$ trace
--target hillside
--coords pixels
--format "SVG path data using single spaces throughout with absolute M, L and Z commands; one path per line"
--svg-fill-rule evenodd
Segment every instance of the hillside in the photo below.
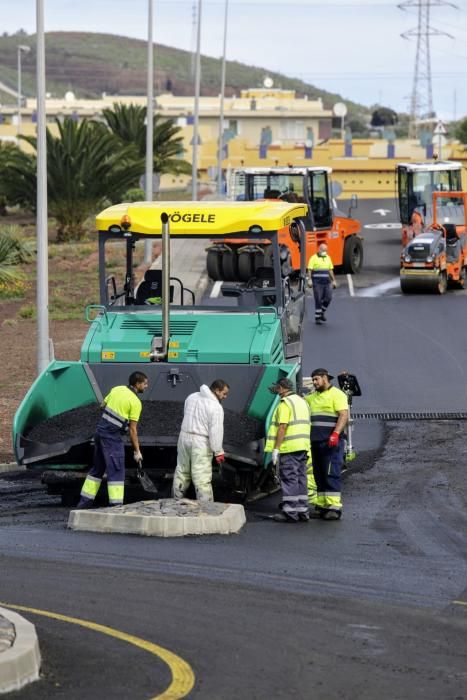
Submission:
M 129 95 L 146 94 L 146 73 L 147 47 L 145 41 L 107 34 L 72 32 L 51 32 L 46 34 L 46 63 L 47 91 L 55 95 L 62 95 L 68 90 L 72 90 L 77 96 L 89 98 L 98 97 L 104 92 L 111 94 Z M 336 101 L 342 101 L 342 96 L 321 90 L 311 85 L 262 68 L 253 67 L 241 63 L 228 61 L 226 67 L 226 95 L 238 94 L 241 89 L 261 86 L 266 74 L 273 78 L 276 87 L 295 90 L 298 95 L 307 95 L 311 99 L 321 97 L 326 108 L 330 108 Z M 155 49 L 155 91 L 165 91 L 169 80 L 175 95 L 193 95 L 192 58 L 190 52 L 156 44 Z M 21 32 L 10 36 L 6 35 L 0 36 L 0 72 L 2 82 L 13 89 L 17 87 L 17 44 L 31 46 L 30 53 L 22 55 L 22 72 L 23 94 L 31 96 L 35 95 L 35 37 Z M 201 60 L 201 93 L 206 96 L 219 94 L 220 84 L 221 60 L 203 56 Z M 368 108 L 346 100 L 350 113 L 368 113 Z M 2 92 L 0 99 L 5 104 L 13 104 L 15 99 Z

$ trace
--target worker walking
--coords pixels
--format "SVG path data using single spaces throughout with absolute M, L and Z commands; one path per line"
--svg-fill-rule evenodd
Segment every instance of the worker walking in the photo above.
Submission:
M 311 430 L 311 449 L 313 468 L 317 490 L 316 501 L 316 510 L 311 512 L 311 517 L 319 517 L 325 520 L 337 520 L 341 518 L 342 512 L 341 487 L 341 473 L 343 464 L 345 445 L 343 433 L 348 421 L 348 399 L 345 393 L 339 389 L 331 385 L 332 376 L 325 368 L 318 368 L 313 371 L 311 375 L 315 391 L 304 398 L 310 408 Z
M 323 243 L 319 245 L 318 252 L 310 257 L 307 267 L 308 275 L 308 286 L 312 287 L 313 291 L 315 306 L 315 323 L 320 324 L 326 321 L 325 313 L 332 299 L 332 291 L 337 285 L 333 270 L 334 268 L 333 263 L 327 252 L 327 245 Z
M 308 520 L 307 464 L 310 447 L 309 416 L 308 407 L 304 399 L 296 394 L 291 379 L 283 378 L 268 388 L 271 392 L 279 395 L 280 401 L 274 412 L 268 432 L 265 448 L 265 452 L 272 452 L 272 464 L 279 469 L 279 475 L 282 492 L 282 513 L 273 516 L 273 520 L 280 522 L 296 522 Z
M 173 496 L 177 499 L 183 498 L 192 481 L 195 488 L 197 501 L 213 501 L 212 480 L 212 463 L 213 455 L 219 467 L 225 460 L 223 448 L 224 413 L 221 403 L 227 398 L 229 391 L 229 386 L 223 379 L 216 379 L 210 386 L 202 385 L 199 392 L 192 393 L 187 397 L 184 407 L 184 416 L 178 441 L 177 450 L 177 463 L 173 483 Z
M 137 432 L 137 426 L 142 410 L 142 403 L 138 395 L 144 392 L 148 386 L 148 379 L 144 373 L 137 371 L 129 375 L 128 386 L 115 386 L 104 399 L 102 406 L 104 410 L 97 426 L 94 438 L 94 446 L 93 465 L 86 478 L 81 491 L 81 496 L 77 508 L 87 508 L 92 507 L 100 486 L 105 471 L 107 475 L 108 498 L 110 505 L 120 505 L 124 501 L 125 459 L 123 436 L 128 430 L 130 439 L 134 452 L 134 460 L 139 463 L 142 459 Z

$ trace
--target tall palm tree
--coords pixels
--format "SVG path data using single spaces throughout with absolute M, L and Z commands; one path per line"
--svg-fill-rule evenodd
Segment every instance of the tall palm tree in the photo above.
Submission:
M 154 155 L 153 168 L 154 173 L 161 174 L 171 173 L 176 174 L 191 174 L 191 164 L 179 157 L 184 151 L 181 130 L 175 123 L 173 119 L 167 119 L 155 114 L 154 118 L 153 141 L 153 151 Z M 123 143 L 135 146 L 140 157 L 144 159 L 146 151 L 146 118 L 147 108 L 133 104 L 125 105 L 114 103 L 112 109 L 108 108 L 103 110 L 104 119 L 110 129 Z
M 61 241 L 81 238 L 85 232 L 84 221 L 108 202 L 118 202 L 129 188 L 135 186 L 144 172 L 144 160 L 137 156 L 134 146 L 126 146 L 102 124 L 85 120 L 80 123 L 66 117 L 63 121 L 55 120 L 59 132 L 57 138 L 47 128 L 47 176 L 49 213 L 57 219 L 57 240 Z M 9 202 L 27 206 L 34 211 L 36 206 L 36 158 L 20 151 L 6 160 L 6 169 L 0 177 L 0 184 Z M 21 137 L 36 148 L 37 143 L 36 137 Z

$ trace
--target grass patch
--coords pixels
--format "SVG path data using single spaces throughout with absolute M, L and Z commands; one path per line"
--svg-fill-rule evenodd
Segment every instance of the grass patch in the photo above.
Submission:
M 23 319 L 35 319 L 36 317 L 36 310 L 35 306 L 31 304 L 29 304 L 21 306 L 18 312 L 19 317 Z
M 6 283 L 0 283 L 0 300 L 11 300 L 24 298 L 25 295 L 30 286 L 29 282 L 25 279 L 19 278 Z

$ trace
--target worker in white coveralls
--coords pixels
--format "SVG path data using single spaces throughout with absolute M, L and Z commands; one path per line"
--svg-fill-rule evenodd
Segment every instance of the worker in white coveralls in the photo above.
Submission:
M 174 474 L 173 489 L 173 496 L 177 499 L 183 498 L 192 481 L 195 488 L 197 501 L 213 501 L 212 480 L 212 461 L 214 457 L 219 466 L 224 462 L 223 440 L 224 424 L 224 412 L 221 404 L 226 398 L 229 392 L 229 386 L 224 380 L 216 379 L 210 386 L 202 385 L 199 392 L 192 393 L 187 397 L 184 407 L 184 416 L 178 441 L 177 450 L 177 466 Z

